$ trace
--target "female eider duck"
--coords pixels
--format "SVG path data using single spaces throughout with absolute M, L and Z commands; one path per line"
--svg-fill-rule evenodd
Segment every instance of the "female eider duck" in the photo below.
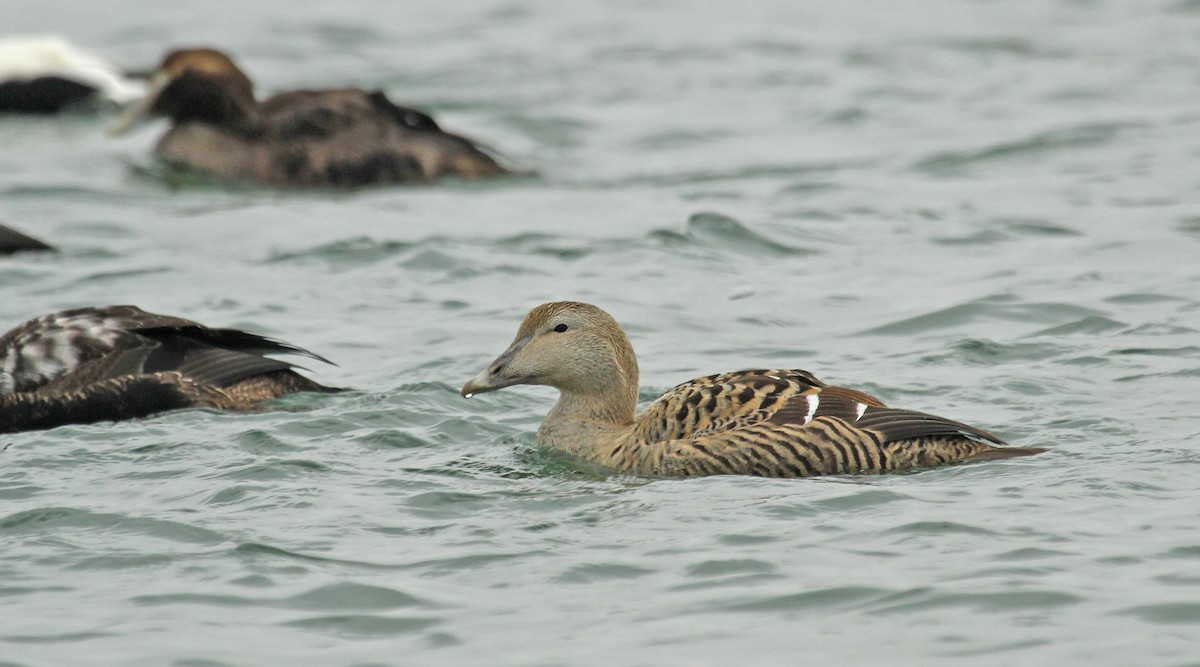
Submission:
M 356 89 L 302 90 L 280 93 L 257 103 L 250 80 L 225 53 L 211 49 L 189 49 L 171 52 L 151 79 L 149 92 L 141 101 L 130 106 L 110 129 L 111 134 L 123 133 L 139 120 L 155 115 L 171 118 L 173 125 L 157 144 L 156 155 L 166 163 L 222 178 L 282 186 L 353 186 L 390 183 L 429 182 L 448 175 L 474 180 L 508 173 L 474 141 L 442 130 L 432 118 L 422 112 L 393 104 L 382 92 L 368 92 Z
M 120 69 L 98 57 L 80 50 L 61 38 L 50 36 L 9 37 L 0 41 L 0 113 L 50 114 L 73 108 L 100 103 L 126 104 L 142 96 L 146 89 L 145 81 L 131 77 Z
M 828 386 L 803 370 L 747 370 L 704 377 L 676 386 L 635 416 L 638 393 L 638 367 L 629 339 L 610 315 L 591 304 L 555 301 L 535 308 L 525 317 L 510 348 L 462 388 L 465 397 L 518 384 L 547 385 L 560 389 L 561 396 L 538 430 L 537 442 L 618 471 L 639 474 L 678 476 L 740 474 L 774 477 L 803 477 L 832 474 L 888 472 L 955 462 L 1013 457 L 1039 453 L 1042 449 L 998 447 L 1006 443 L 981 429 L 919 412 L 889 408 L 876 398 L 857 390 Z
M 52 428 L 61 425 L 130 419 L 177 408 L 196 407 L 247 410 L 264 401 L 298 391 L 336 392 L 296 373 L 292 364 L 263 356 L 274 353 L 302 355 L 328 363 L 324 358 L 287 343 L 240 330 L 210 328 L 190 320 L 151 313 L 129 305 L 72 309 L 33 319 L 0 337 L 0 433 Z

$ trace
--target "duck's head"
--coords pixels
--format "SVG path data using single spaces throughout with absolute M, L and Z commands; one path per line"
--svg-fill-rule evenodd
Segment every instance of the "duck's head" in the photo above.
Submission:
M 638 375 L 637 362 L 627 336 L 609 314 L 594 305 L 576 302 L 550 302 L 534 308 L 524 319 L 513 342 L 506 351 L 462 388 L 461 393 L 466 397 L 519 384 L 546 385 L 560 389 L 565 394 L 619 398 L 622 403 L 628 402 L 631 411 L 636 402 Z
M 174 51 L 168 54 L 149 80 L 149 88 L 146 95 L 126 108 L 109 129 L 109 134 L 114 136 L 125 133 L 142 121 L 157 116 L 172 118 L 177 123 L 191 121 L 205 122 L 237 128 L 247 123 L 253 114 L 255 102 L 252 82 L 225 53 L 211 48 L 194 48 Z

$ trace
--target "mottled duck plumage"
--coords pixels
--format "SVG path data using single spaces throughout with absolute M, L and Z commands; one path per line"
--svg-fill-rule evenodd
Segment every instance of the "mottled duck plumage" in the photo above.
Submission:
M 0 337 L 0 433 L 52 428 L 63 425 L 130 419 L 177 408 L 204 407 L 234 410 L 251 410 L 264 401 L 298 391 L 337 392 L 297 373 L 292 364 L 263 355 L 292 353 L 330 363 L 317 355 L 287 343 L 237 329 L 211 328 L 187 319 L 150 313 L 129 305 L 79 308 L 46 315 L 26 322 Z
M 741 474 L 774 477 L 803 477 L 832 474 L 892 472 L 956 462 L 1014 457 L 1039 453 L 1042 449 L 1006 447 L 1002 439 L 978 428 L 925 413 L 887 407 L 879 399 L 858 390 L 826 385 L 807 371 L 791 369 L 746 370 L 703 377 L 675 386 L 637 415 L 638 365 L 627 336 L 609 314 L 592 305 L 575 302 L 553 302 L 536 307 L 525 317 L 511 347 L 461 389 L 465 397 L 518 384 L 545 385 L 560 389 L 560 398 L 540 426 L 537 442 L 620 472 L 675 476 Z

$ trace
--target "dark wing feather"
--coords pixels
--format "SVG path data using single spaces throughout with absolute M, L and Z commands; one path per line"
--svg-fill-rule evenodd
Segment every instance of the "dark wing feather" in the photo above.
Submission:
M 80 365 L 74 371 L 38 388 L 37 392 L 44 395 L 63 395 L 120 377 L 175 373 L 196 385 L 220 388 L 228 387 L 254 376 L 291 370 L 295 367 L 287 362 L 262 356 L 258 353 L 214 347 L 187 337 L 177 336 L 144 341 L 143 345 L 118 350 Z
M 220 387 L 229 387 L 252 377 L 291 370 L 294 365 L 279 360 L 236 351 L 214 348 L 204 348 L 194 350 L 188 353 L 185 360 L 175 370 L 200 385 Z
M 398 105 L 390 101 L 382 91 L 376 91 L 367 95 L 374 107 L 389 117 L 399 126 L 410 129 L 440 132 L 441 129 L 431 116 L 412 108 Z
M 49 245 L 6 226 L 0 225 L 0 256 L 25 251 L 36 251 L 55 250 Z
M 332 365 L 337 365 L 318 354 L 283 341 L 236 329 L 212 328 L 192 323 L 187 325 L 139 327 L 132 330 L 145 337 L 154 340 L 167 340 L 177 337 L 187 338 L 207 345 L 256 355 L 271 354 L 293 354 L 307 357 Z
M 394 104 L 380 91 L 368 92 L 356 89 L 329 89 L 325 90 L 300 90 L 284 92 L 267 99 L 260 106 L 260 120 L 270 135 L 287 140 L 305 137 L 329 137 L 336 132 L 359 122 L 374 122 L 384 119 L 404 129 L 438 132 L 442 130 L 431 116 L 419 110 Z
M 200 386 L 227 387 L 254 376 L 293 370 L 294 364 L 263 356 L 272 353 L 300 354 L 324 361 L 322 357 L 284 342 L 235 329 L 211 329 L 197 325 L 184 327 L 157 327 L 136 330 L 147 340 L 145 345 L 118 355 L 108 367 L 109 377 L 126 374 L 147 374 L 176 372 Z
M 790 399 L 786 404 L 771 415 L 768 421 L 778 424 L 804 424 L 813 419 L 825 416 L 839 418 L 853 421 L 859 418 L 866 407 L 886 407 L 880 400 L 866 393 L 847 388 L 826 386 L 811 389 Z
M 393 104 L 381 93 L 350 89 L 293 91 L 275 95 L 261 104 L 259 117 L 265 136 L 256 146 L 267 153 L 262 179 L 281 184 L 294 184 L 351 186 L 403 182 L 427 182 L 446 175 L 475 178 L 507 173 L 479 145 L 467 138 L 443 131 L 431 117 L 417 110 Z
M 879 435 L 884 443 L 905 440 L 944 436 L 963 436 L 999 445 L 1006 445 L 1004 441 L 996 436 L 985 431 L 965 424 L 929 414 L 906 410 L 887 408 L 868 408 L 860 418 L 851 422 L 854 427 L 871 431 Z
M 259 105 L 259 118 L 267 136 L 284 141 L 289 141 L 306 138 L 326 138 L 364 118 L 369 118 L 374 106 L 360 90 L 294 90 L 274 95 Z

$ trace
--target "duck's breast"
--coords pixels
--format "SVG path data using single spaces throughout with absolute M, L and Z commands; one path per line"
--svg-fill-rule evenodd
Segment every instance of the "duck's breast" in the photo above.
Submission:
M 245 180 L 268 181 L 263 175 L 268 172 L 270 156 L 266 146 L 260 141 L 213 125 L 197 122 L 192 122 L 174 126 L 160 140 L 155 150 L 157 157 L 170 165 L 198 171 L 227 180 Z

